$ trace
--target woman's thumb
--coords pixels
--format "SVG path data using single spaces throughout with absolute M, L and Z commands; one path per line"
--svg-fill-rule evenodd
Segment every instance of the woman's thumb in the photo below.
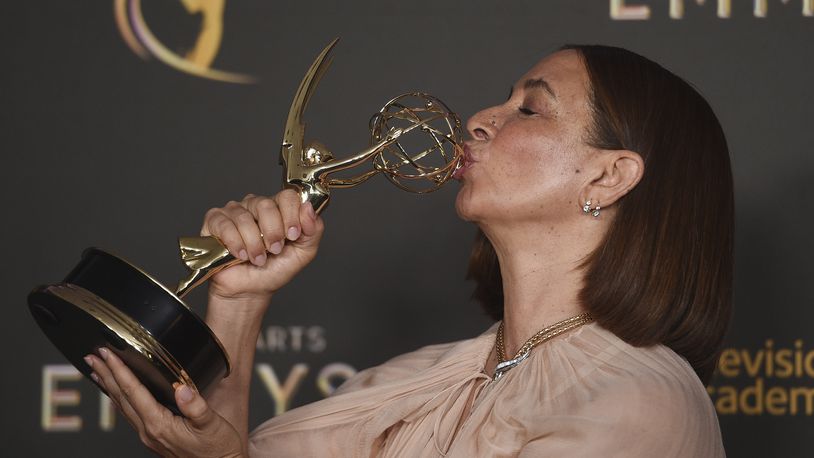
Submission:
M 176 402 L 180 411 L 187 419 L 190 425 L 198 429 L 204 429 L 211 424 L 217 415 L 211 410 L 203 397 L 197 391 L 186 385 L 182 384 L 176 388 L 175 393 Z
M 318 243 L 324 230 L 324 223 L 321 217 L 316 214 L 312 206 L 309 202 L 304 202 L 300 208 L 300 220 L 302 235 L 298 242 L 302 243 L 305 247 L 319 244 Z

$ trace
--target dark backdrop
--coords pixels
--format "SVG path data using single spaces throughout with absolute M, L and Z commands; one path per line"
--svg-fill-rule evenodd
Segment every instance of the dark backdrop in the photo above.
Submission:
M 0 32 L 0 132 L 3 208 L 2 342 L 2 429 L 4 456 L 147 456 L 123 420 L 112 418 L 89 381 L 78 379 L 30 318 L 24 296 L 37 284 L 60 281 L 87 246 L 100 246 L 124 256 L 171 285 L 184 273 L 175 255 L 175 235 L 196 234 L 205 210 L 252 193 L 275 193 L 280 187 L 277 153 L 290 100 L 302 75 L 318 51 L 336 35 L 343 39 L 307 114 L 309 138 L 319 138 L 340 156 L 367 146 L 367 118 L 393 95 L 415 89 L 439 95 L 464 118 L 505 98 L 509 86 L 544 54 L 567 42 L 621 45 L 653 58 L 695 84 L 713 105 L 728 135 L 733 159 L 737 201 L 735 314 L 719 373 L 710 386 L 730 457 L 811 456 L 806 438 L 814 425 L 814 339 L 811 283 L 812 183 L 812 15 L 811 0 L 697 3 L 665 0 L 617 1 L 597 0 L 229 1 L 226 5 L 217 55 L 211 67 L 256 76 L 255 84 L 227 83 L 192 75 L 164 63 L 157 50 L 141 59 L 126 43 L 114 19 L 114 0 L 4 2 Z M 456 184 L 423 198 L 403 193 L 379 178 L 361 187 L 337 192 L 325 216 L 328 228 L 318 259 L 277 297 L 267 317 L 252 391 L 253 425 L 281 410 L 321 398 L 328 384 L 338 385 L 349 370 L 368 367 L 425 344 L 466 338 L 482 332 L 490 323 L 469 298 L 472 285 L 463 279 L 474 228 L 456 218 L 453 206 Z M 143 18 L 168 51 L 182 56 L 194 47 L 205 17 L 187 12 L 179 1 L 144 0 Z M 204 296 L 199 290 L 188 299 L 200 313 Z

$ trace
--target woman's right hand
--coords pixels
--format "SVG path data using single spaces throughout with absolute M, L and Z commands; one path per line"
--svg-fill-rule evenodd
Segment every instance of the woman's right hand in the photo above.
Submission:
M 324 228 L 324 222 L 314 211 L 310 203 L 301 203 L 300 194 L 290 189 L 286 189 L 271 197 L 248 195 L 240 202 L 231 201 L 223 207 L 210 209 L 206 214 L 201 232 L 203 236 L 215 236 L 222 242 L 233 256 L 246 262 L 223 270 L 210 279 L 210 294 L 225 299 L 267 299 L 290 280 L 315 257 Z

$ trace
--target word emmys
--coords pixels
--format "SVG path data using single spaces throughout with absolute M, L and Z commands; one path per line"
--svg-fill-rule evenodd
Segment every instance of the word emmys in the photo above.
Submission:
M 649 6 L 640 1 L 635 2 L 627 0 L 610 0 L 610 17 L 614 20 L 648 20 L 651 16 L 651 11 Z M 683 19 L 685 12 L 685 0 L 661 0 L 669 2 L 669 16 L 673 19 Z M 709 0 L 710 3 L 717 2 L 717 17 L 722 18 L 730 18 L 732 14 L 732 0 Z M 753 17 L 762 18 L 767 17 L 769 8 L 769 0 L 753 0 Z M 802 4 L 802 15 L 808 17 L 814 17 L 814 0 L 799 0 Z M 708 0 L 688 0 L 699 5 L 704 5 Z M 778 0 L 783 5 L 788 5 L 793 0 Z
M 268 326 L 260 335 L 257 342 L 258 359 L 254 366 L 254 376 L 258 379 L 263 392 L 272 402 L 275 416 L 284 412 L 292 406 L 292 400 L 308 378 L 309 383 L 313 383 L 319 396 L 328 397 L 339 385 L 357 373 L 355 368 L 343 362 L 332 362 L 320 364 L 317 371 L 313 371 L 315 359 L 301 354 L 315 355 L 324 352 L 328 345 L 325 328 L 317 325 L 307 326 L 291 325 L 287 326 Z M 46 364 L 42 369 L 41 427 L 44 432 L 80 432 L 90 421 L 97 420 L 100 431 L 113 431 L 116 421 L 115 409 L 108 397 L 97 390 L 73 366 L 66 364 Z M 275 369 L 267 360 L 265 353 L 289 353 L 304 358 L 291 365 L 286 376 L 281 378 L 280 368 Z M 97 413 L 89 412 L 89 408 Z

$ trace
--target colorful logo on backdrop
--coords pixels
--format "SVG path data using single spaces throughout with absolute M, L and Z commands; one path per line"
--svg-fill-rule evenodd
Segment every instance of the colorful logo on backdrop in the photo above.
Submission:
M 223 34 L 223 17 L 225 0 L 179 0 L 190 15 L 200 14 L 202 18 L 197 40 L 191 50 L 182 55 L 175 53 L 160 41 L 147 25 L 143 15 L 140 0 L 114 0 L 114 8 L 116 23 L 124 40 L 134 53 L 146 60 L 154 58 L 175 69 L 199 77 L 224 82 L 245 84 L 254 82 L 258 79 L 251 75 L 211 68 L 219 50 Z

